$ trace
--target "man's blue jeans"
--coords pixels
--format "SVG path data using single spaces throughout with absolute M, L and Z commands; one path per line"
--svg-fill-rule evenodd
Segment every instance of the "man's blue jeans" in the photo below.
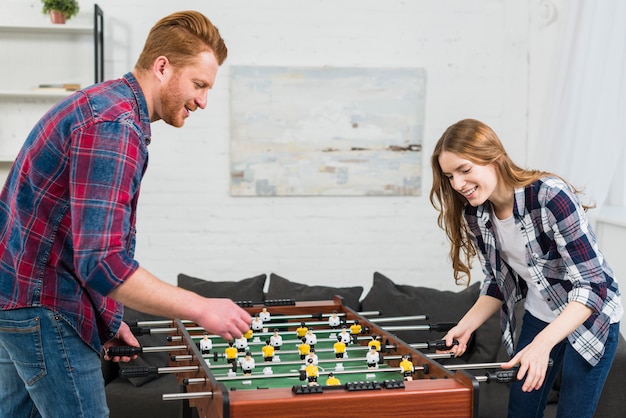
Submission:
M 593 416 L 605 382 L 611 367 L 617 347 L 619 332 L 619 323 L 610 325 L 608 337 L 605 346 L 605 352 L 600 362 L 594 368 L 572 348 L 567 339 L 556 345 L 551 352 L 553 366 L 549 368 L 543 386 L 538 390 L 530 392 L 521 392 L 522 382 L 512 383 L 510 387 L 509 407 L 508 418 L 543 418 L 547 398 L 558 374 L 562 370 L 562 374 L 557 414 L 557 418 L 584 418 Z M 530 343 L 539 332 L 545 328 L 548 324 L 534 317 L 526 311 L 518 344 L 518 351 Z
M 45 308 L 26 308 L 0 312 L 0 417 L 23 418 L 40 417 L 69 417 L 76 418 L 108 417 L 108 410 L 104 389 L 104 383 L 99 355 L 82 340 L 71 326 L 57 314 Z

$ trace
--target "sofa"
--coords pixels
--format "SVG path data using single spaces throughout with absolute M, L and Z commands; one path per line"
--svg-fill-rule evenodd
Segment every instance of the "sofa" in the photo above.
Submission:
M 456 322 L 473 304 L 480 292 L 480 283 L 475 283 L 460 291 L 456 292 L 396 283 L 390 278 L 375 271 L 371 288 L 364 297 L 362 286 L 340 287 L 310 285 L 285 278 L 274 273 L 260 275 L 232 282 L 210 281 L 181 273 L 178 277 L 178 286 L 208 297 L 228 297 L 237 301 L 260 303 L 266 300 L 293 299 L 299 301 L 332 299 L 336 295 L 341 296 L 345 305 L 357 311 L 379 311 L 383 317 L 393 317 L 425 314 L 429 316 L 428 323 Z M 126 365 L 103 361 L 103 372 L 106 384 L 105 388 L 111 418 L 121 418 L 143 416 L 171 418 L 196 416 L 196 411 L 183 401 L 162 401 L 162 394 L 184 392 L 173 375 L 167 374 L 149 377 L 126 379 L 119 377 L 119 367 L 153 366 L 164 367 L 168 361 L 168 353 L 147 353 Z M 501 343 L 499 327 L 499 318 L 497 313 L 476 331 L 465 354 L 458 359 L 440 360 L 441 363 L 465 363 L 469 364 L 503 362 L 509 359 Z M 626 343 L 621 335 L 616 356 L 596 412 L 596 417 L 605 418 L 622 417 L 626 408 L 626 401 L 622 395 L 624 378 L 626 374 Z M 479 418 L 500 418 L 506 416 L 508 393 L 508 383 L 479 383 Z M 424 342 L 441 338 L 445 332 L 423 331 L 396 331 L 395 335 L 408 343 Z M 546 418 L 555 417 L 559 393 L 558 378 L 550 395 L 545 414 Z M 138 337 L 143 346 L 166 346 L 165 336 L 157 334 Z M 124 317 L 126 321 L 162 319 L 127 309 Z M 518 304 L 516 315 L 521 326 L 522 304 Z M 477 375 L 485 375 L 485 370 L 468 370 Z M 385 325 L 406 325 L 402 321 Z

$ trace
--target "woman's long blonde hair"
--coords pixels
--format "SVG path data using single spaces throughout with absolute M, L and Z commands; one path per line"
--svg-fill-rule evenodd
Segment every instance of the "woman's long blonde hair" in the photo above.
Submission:
M 544 171 L 523 169 L 517 165 L 510 159 L 497 135 L 489 126 L 477 120 L 471 119 L 464 119 L 450 126 L 438 141 L 431 157 L 431 163 L 433 174 L 433 182 L 430 194 L 430 200 L 435 209 L 439 211 L 438 224 L 446 233 L 451 243 L 451 248 L 449 254 L 454 272 L 455 283 L 469 285 L 471 278 L 471 261 L 476 255 L 476 250 L 470 239 L 468 228 L 463 218 L 463 212 L 468 201 L 459 193 L 453 189 L 448 178 L 443 173 L 439 163 L 439 157 L 444 151 L 453 153 L 478 165 L 494 164 L 501 180 L 506 184 L 514 188 L 524 187 L 542 177 L 553 174 Z

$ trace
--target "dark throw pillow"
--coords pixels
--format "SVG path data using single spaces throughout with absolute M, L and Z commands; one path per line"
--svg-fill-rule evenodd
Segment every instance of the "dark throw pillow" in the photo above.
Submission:
M 235 301 L 250 301 L 256 303 L 262 303 L 264 300 L 264 288 L 267 275 L 263 274 L 254 277 L 243 279 L 239 281 L 209 281 L 189 276 L 182 273 L 178 275 L 178 287 L 186 289 L 208 298 L 229 298 Z
M 383 274 L 375 272 L 372 287 L 362 302 L 362 311 L 380 311 L 383 317 L 391 317 L 421 315 L 427 315 L 429 319 L 418 323 L 429 324 L 450 322 L 455 323 L 470 309 L 480 294 L 480 283 L 475 283 L 459 292 L 443 291 L 431 288 L 397 284 Z M 491 319 L 482 326 L 490 330 L 481 330 L 480 336 L 477 330 L 472 342 L 472 346 L 464 358 L 473 362 L 481 362 L 494 361 L 497 352 L 500 345 L 500 338 L 499 325 Z M 420 343 L 439 339 L 444 336 L 446 332 L 406 330 L 392 332 L 407 343 Z M 400 321 L 395 323 L 386 323 L 386 325 L 410 325 L 410 322 Z
M 330 300 L 336 295 L 342 296 L 344 305 L 356 311 L 360 310 L 360 305 L 359 300 L 363 290 L 362 286 L 347 287 L 311 286 L 304 284 L 293 282 L 271 272 L 269 286 L 267 295 L 267 299 L 295 299 L 296 302 L 303 301 Z

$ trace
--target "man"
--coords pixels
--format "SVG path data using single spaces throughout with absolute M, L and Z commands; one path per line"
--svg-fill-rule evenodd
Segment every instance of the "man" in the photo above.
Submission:
M 122 319 L 122 304 L 150 314 L 189 319 L 230 341 L 249 329 L 251 317 L 229 299 L 208 299 L 160 281 L 134 260 L 136 206 L 142 177 L 147 165 L 150 123 L 161 119 L 170 125 L 181 127 L 194 110 L 205 108 L 208 90 L 212 88 L 218 68 L 226 58 L 227 50 L 217 28 L 202 14 L 195 12 L 179 12 L 161 19 L 151 30 L 134 70 L 123 77 L 86 88 L 55 105 L 33 128 L 15 162 L 0 196 L 0 376 L 0 416 L 101 417 L 108 416 L 99 356 L 102 350 L 114 345 L 140 345 Z M 116 358 L 112 361 L 129 361 L 130 357 Z

